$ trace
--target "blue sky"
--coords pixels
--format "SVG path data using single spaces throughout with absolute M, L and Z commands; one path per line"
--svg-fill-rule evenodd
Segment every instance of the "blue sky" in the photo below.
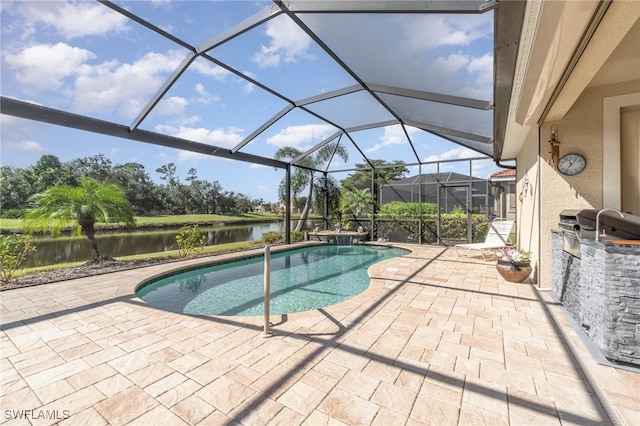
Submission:
M 129 126 L 154 94 L 187 55 L 189 51 L 96 2 L 34 1 L 1 1 L 2 95 Z M 352 15 L 308 15 L 304 23 L 323 37 L 335 53 L 348 59 L 348 63 L 369 81 L 401 87 L 409 80 L 419 90 L 490 100 L 493 92 L 492 81 L 492 13 L 480 15 L 370 15 L 353 27 Z M 285 173 L 281 170 L 53 126 L 2 115 L 1 165 L 25 168 L 33 164 L 44 154 L 57 155 L 62 162 L 103 153 L 115 164 L 140 162 L 155 181 L 160 182 L 155 168 L 174 162 L 183 181 L 191 167 L 197 168 L 199 178 L 220 182 L 225 189 L 276 202 L 278 185 Z M 288 104 L 286 102 L 203 58 L 197 58 L 141 124 L 139 128 L 231 149 Z M 208 52 L 211 56 L 294 101 L 354 85 L 355 81 L 286 16 L 281 15 Z M 155 1 L 115 2 L 192 45 L 197 47 L 272 4 L 264 1 Z M 296 108 L 240 151 L 271 158 L 280 147 L 291 146 L 304 151 L 335 132 L 336 128 Z M 309 106 L 311 110 L 328 115 L 338 125 L 348 127 L 391 118 L 366 92 L 360 92 Z M 369 158 L 417 162 L 399 125 L 359 131 L 354 137 Z M 407 128 L 422 162 L 477 157 L 478 153 L 414 128 Z M 364 161 L 350 141 L 345 141 L 350 160 L 331 163 L 330 170 L 342 170 Z M 482 128 L 473 118 L 456 122 L 462 131 L 477 131 L 491 137 L 491 128 Z M 473 164 L 474 172 L 484 177 L 497 170 L 491 159 Z M 454 107 L 433 120 L 457 120 Z M 468 163 L 457 168 L 449 163 L 440 169 L 468 172 Z M 391 72 L 388 66 L 399 63 L 407 65 Z M 477 112 L 478 123 L 491 112 Z M 422 172 L 431 172 L 433 167 L 424 167 Z M 347 176 L 343 173 L 335 175 L 339 180 Z

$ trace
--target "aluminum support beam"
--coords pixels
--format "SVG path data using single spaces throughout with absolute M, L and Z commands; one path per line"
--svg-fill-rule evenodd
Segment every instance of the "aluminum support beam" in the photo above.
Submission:
M 127 126 L 71 113 L 0 96 L 0 113 L 12 116 L 105 135 L 181 150 L 262 165 L 278 168 L 288 168 L 288 163 L 270 158 L 238 152 L 233 154 L 229 149 L 205 144 L 198 142 L 138 129 L 131 132 Z
M 336 138 L 342 135 L 343 133 L 342 131 L 338 131 L 319 143 L 314 146 L 300 155 L 291 160 L 291 164 L 295 164 L 312 153 L 326 145 L 332 141 Z
M 421 122 L 410 120 L 406 120 L 405 124 L 431 132 L 439 135 L 441 134 L 448 135 L 471 140 L 472 141 L 476 141 L 481 143 L 490 144 L 491 140 L 490 138 L 470 133 L 455 130 L 432 125 Z M 459 142 L 455 142 L 459 144 Z
M 247 137 L 233 148 L 231 151 L 235 153 L 246 145 L 250 142 L 256 137 L 280 119 L 295 107 L 292 105 L 288 105 L 275 115 L 269 120 L 253 132 Z
M 482 0 L 469 0 L 465 1 L 453 0 L 426 1 L 406 0 L 384 1 L 364 1 L 366 0 L 352 1 L 318 0 L 314 1 L 302 0 L 296 1 L 287 1 L 287 7 L 290 11 L 298 13 L 415 13 L 444 13 L 448 14 L 463 13 L 469 14 L 476 13 L 482 13 L 495 6 L 495 1 L 489 2 Z M 282 3 L 280 0 L 275 3 Z
M 491 101 L 487 101 L 448 95 L 434 93 L 383 85 L 367 83 L 368 88 L 376 92 L 429 101 L 453 105 L 470 108 L 484 110 L 494 109 Z
M 303 99 L 297 102 L 296 101 L 296 106 L 302 106 L 334 98 L 364 90 L 366 90 L 360 85 L 354 85 L 343 88 L 335 90 L 311 97 Z

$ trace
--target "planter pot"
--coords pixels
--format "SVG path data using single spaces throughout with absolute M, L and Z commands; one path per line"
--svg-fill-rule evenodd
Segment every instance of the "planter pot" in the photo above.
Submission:
M 511 282 L 520 283 L 527 279 L 532 272 L 532 268 L 529 262 L 514 263 L 506 261 L 497 261 L 496 268 L 500 275 L 507 281 Z

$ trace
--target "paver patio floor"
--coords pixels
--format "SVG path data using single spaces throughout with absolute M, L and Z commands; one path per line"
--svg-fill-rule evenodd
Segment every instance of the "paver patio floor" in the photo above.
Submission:
M 371 266 L 372 285 L 367 291 L 345 303 L 315 311 L 271 317 L 273 337 L 262 338 L 262 317 L 198 317 L 166 312 L 148 306 L 133 294 L 137 283 L 168 268 L 163 265 L 1 292 L 2 333 L 1 340 L 2 424 L 119 425 L 301 425 L 468 425 L 640 424 L 640 374 L 596 364 L 550 295 L 529 284 L 508 283 L 498 276 L 493 263 L 470 257 L 457 257 L 455 250 L 440 247 L 408 246 L 413 253 Z M 181 263 L 195 264 L 207 261 L 199 258 Z

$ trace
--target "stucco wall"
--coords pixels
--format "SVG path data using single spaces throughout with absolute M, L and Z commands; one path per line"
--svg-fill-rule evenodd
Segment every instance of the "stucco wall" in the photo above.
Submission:
M 595 87 L 586 89 L 567 113 L 562 120 L 543 123 L 540 129 L 539 178 L 539 221 L 533 223 L 539 223 L 539 245 L 540 251 L 538 284 L 545 289 L 551 286 L 551 239 L 550 230 L 556 226 L 561 212 L 566 209 L 602 208 L 603 152 L 602 134 L 603 98 L 637 92 L 640 88 L 640 79 L 624 83 Z M 559 173 L 548 164 L 550 131 L 552 124 L 558 127 L 558 138 L 561 142 L 560 149 L 560 156 L 569 153 L 577 153 L 586 157 L 587 167 L 583 172 L 575 176 L 566 176 Z M 520 182 L 520 169 L 527 170 L 533 169 L 527 163 L 532 156 L 530 147 L 525 147 L 518 158 Z M 523 215 L 535 216 L 535 207 L 532 211 L 522 202 Z M 522 217 L 521 222 L 525 224 L 526 219 Z
M 621 139 L 622 149 L 625 154 L 621 159 L 621 170 L 622 200 L 621 207 L 622 211 L 631 213 L 640 217 L 640 111 L 628 111 L 622 113 L 622 118 Z
M 517 158 L 517 184 L 516 197 L 518 197 L 516 204 L 517 241 L 520 248 L 532 252 L 532 274 L 531 279 L 534 283 L 538 283 L 539 277 L 539 215 L 539 205 L 540 183 L 538 169 L 538 139 L 537 126 L 533 128 L 527 136 Z M 523 194 L 521 202 L 518 194 Z M 525 180 L 528 184 L 525 192 Z

